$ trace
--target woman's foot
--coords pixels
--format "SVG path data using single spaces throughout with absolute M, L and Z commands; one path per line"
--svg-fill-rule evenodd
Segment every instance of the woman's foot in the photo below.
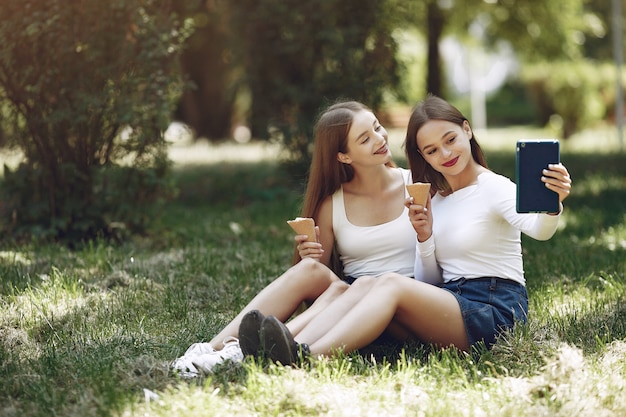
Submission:
M 300 364 L 307 355 L 311 354 L 307 344 L 300 344 L 296 342 L 288 328 L 279 320 L 273 316 L 268 316 L 262 321 L 260 336 L 261 344 L 265 353 L 273 362 L 285 365 Z
M 265 317 L 259 310 L 252 310 L 244 315 L 241 321 L 238 332 L 240 346 L 244 356 L 253 356 L 257 357 L 260 353 L 261 349 L 260 332 L 262 323 Z

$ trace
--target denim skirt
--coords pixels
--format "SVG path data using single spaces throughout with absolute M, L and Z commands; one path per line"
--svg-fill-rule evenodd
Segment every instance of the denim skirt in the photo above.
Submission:
M 481 341 L 485 343 L 487 348 L 491 348 L 500 333 L 512 328 L 516 322 L 526 322 L 528 313 L 528 296 L 525 286 L 512 280 L 490 277 L 468 279 L 463 278 L 440 285 L 443 289 L 447 290 L 455 296 L 460 306 L 469 342 L 473 346 Z

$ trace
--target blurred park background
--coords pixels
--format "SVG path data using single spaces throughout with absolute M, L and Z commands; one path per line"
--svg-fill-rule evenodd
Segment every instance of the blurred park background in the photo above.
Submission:
M 0 322 L 0 416 L 66 416 L 363 415 L 592 417 L 626 415 L 626 157 L 620 125 L 623 115 L 623 25 L 626 0 L 2 0 L 0 7 Z M 248 361 L 241 366 L 225 366 L 207 378 L 184 381 L 171 371 L 170 362 L 195 342 L 210 340 L 256 294 L 292 264 L 293 235 L 284 220 L 298 215 L 311 152 L 312 129 L 320 109 L 339 99 L 358 99 L 373 108 L 387 129 L 394 160 L 406 168 L 402 145 L 410 109 L 430 91 L 449 100 L 469 116 L 493 170 L 514 179 L 516 139 L 555 137 L 561 141 L 562 159 L 575 181 L 556 235 L 546 243 L 523 237 L 525 275 L 530 296 L 529 322 L 477 357 L 448 350 L 433 353 L 421 345 L 379 346 L 379 358 L 361 352 L 295 369 Z
M 121 238 L 146 231 L 158 217 L 163 205 L 178 192 L 171 175 L 172 155 L 182 157 L 184 144 L 194 157 L 213 161 L 248 152 L 273 152 L 285 173 L 302 189 L 311 153 L 312 127 L 321 108 L 338 99 L 358 99 L 373 108 L 385 126 L 396 130 L 399 143 L 412 105 L 431 92 L 455 103 L 488 138 L 505 127 L 534 129 L 566 143 L 586 131 L 601 132 L 584 136 L 588 149 L 623 151 L 621 128 L 624 83 L 622 31 L 624 1 L 562 0 L 431 0 L 415 1 L 393 0 L 186 0 L 174 1 L 124 0 L 108 1 L 4 0 L 0 12 L 0 145 L 5 163 L 0 183 L 0 234 L 3 240 L 59 240 L 74 243 L 100 237 Z

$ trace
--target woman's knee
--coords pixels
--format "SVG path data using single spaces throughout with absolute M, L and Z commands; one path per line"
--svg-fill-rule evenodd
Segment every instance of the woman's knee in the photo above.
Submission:
M 334 281 L 338 281 L 339 279 L 333 271 L 325 265 L 313 259 L 309 258 L 304 258 L 297 264 L 292 268 L 296 268 L 298 274 L 310 280 L 319 280 L 328 282 L 329 284 Z
M 418 282 L 411 278 L 395 273 L 386 273 L 379 276 L 376 280 L 375 285 L 379 288 L 384 287 L 388 287 L 392 289 L 400 289 L 405 288 L 406 285 L 411 285 L 410 283 L 411 281 Z
M 344 281 L 340 280 L 336 280 L 336 281 L 331 282 L 327 290 L 330 293 L 336 296 L 337 295 L 343 294 L 346 290 L 350 288 L 350 287 L 351 286 Z
M 343 294 L 350 286 L 346 283 L 340 280 L 336 280 L 329 283 L 320 293 L 315 295 L 308 300 L 307 300 L 309 304 L 313 303 L 325 305 L 330 302 L 334 300 Z
M 364 289 L 368 289 L 375 285 L 378 280 L 378 278 L 377 277 L 369 276 L 362 276 L 355 280 L 354 281 L 351 285 L 351 287 L 362 290 Z
M 292 267 L 295 271 L 296 270 L 301 273 L 315 274 L 320 274 L 324 271 L 329 271 L 329 268 L 323 264 L 311 258 L 304 258 Z
M 311 296 L 316 296 L 330 287 L 330 285 L 341 281 L 337 275 L 329 268 L 323 264 L 315 260 L 308 258 L 304 258 L 297 264 L 292 267 L 287 281 L 292 285 L 296 286 L 301 289 L 306 291 Z

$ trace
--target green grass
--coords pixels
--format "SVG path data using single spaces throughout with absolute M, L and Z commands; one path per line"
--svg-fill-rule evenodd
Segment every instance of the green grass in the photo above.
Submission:
M 572 174 L 575 189 L 566 204 L 559 232 L 547 243 L 524 239 L 526 272 L 530 297 L 530 322 L 499 341 L 492 351 L 469 356 L 449 351 L 438 352 L 413 344 L 397 348 L 383 344 L 358 354 L 314 362 L 299 369 L 271 366 L 249 360 L 241 366 L 223 366 L 213 377 L 187 381 L 171 374 L 167 365 L 193 342 L 207 340 L 229 321 L 257 292 L 289 266 L 292 253 L 292 234 L 283 221 L 296 215 L 302 188 L 289 182 L 268 158 L 258 162 L 186 163 L 177 165 L 176 173 L 181 190 L 151 234 L 119 245 L 97 242 L 74 251 L 53 245 L 1 246 L 0 251 L 0 416 L 100 416 L 257 415 L 592 416 L 626 415 L 626 154 L 564 149 L 562 159 Z M 494 171 L 514 176 L 514 153 L 499 146 L 488 146 L 488 160 Z

